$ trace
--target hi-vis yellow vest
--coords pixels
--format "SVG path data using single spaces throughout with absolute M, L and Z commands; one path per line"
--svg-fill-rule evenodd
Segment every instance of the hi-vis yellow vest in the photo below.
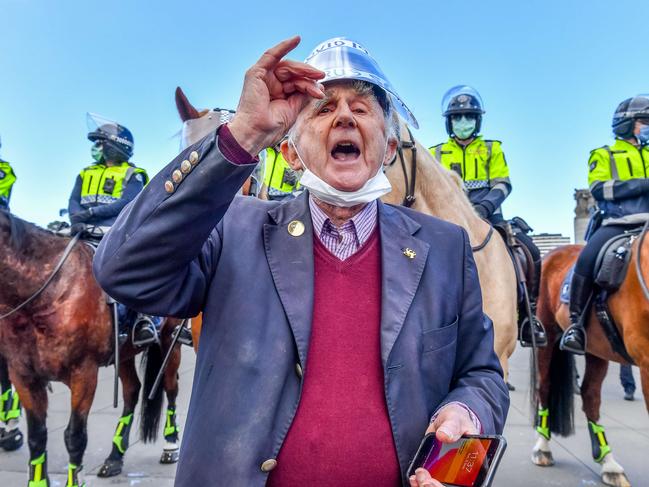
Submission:
M 499 182 L 509 182 L 509 170 L 499 141 L 485 140 L 481 137 L 477 137 L 465 147 L 458 143 L 455 139 L 451 138 L 446 142 L 430 148 L 429 150 L 444 167 L 457 173 L 461 176 L 468 190 L 492 187 Z
M 9 199 L 11 192 L 12 187 L 16 180 L 16 176 L 12 168 L 9 163 L 4 161 L 0 160 L 0 206 L 2 206 L 2 201 L 8 205 Z
M 290 167 L 280 152 L 270 147 L 266 149 L 266 154 L 264 174 L 264 183 L 268 188 L 272 188 L 284 193 L 291 193 L 299 186 L 299 182 L 294 182 L 294 174 L 291 170 Z
M 122 162 L 121 164 L 109 167 L 104 164 L 95 164 L 84 169 L 79 173 L 82 180 L 81 197 L 80 204 L 85 205 L 97 203 L 102 204 L 110 204 L 120 199 L 127 184 L 131 177 L 136 174 L 141 174 L 144 180 L 144 186 L 148 183 L 149 179 L 145 170 L 134 166 L 126 162 Z

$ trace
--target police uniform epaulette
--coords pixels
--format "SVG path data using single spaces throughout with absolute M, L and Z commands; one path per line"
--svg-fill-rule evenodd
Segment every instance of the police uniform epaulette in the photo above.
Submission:
M 428 149 L 429 151 L 436 148 L 437 147 L 444 145 L 447 142 L 443 142 L 436 145 L 432 146 L 431 145 Z
M 484 142 L 488 142 L 495 143 L 493 142 L 497 143 L 502 144 L 502 142 L 501 140 L 491 139 L 483 139 Z

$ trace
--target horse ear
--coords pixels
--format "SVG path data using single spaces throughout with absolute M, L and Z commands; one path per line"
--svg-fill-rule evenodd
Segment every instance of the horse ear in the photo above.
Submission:
M 186 120 L 196 119 L 200 117 L 199 113 L 195 107 L 193 107 L 180 87 L 177 87 L 175 93 L 175 100 L 178 112 L 182 121 L 188 121 Z

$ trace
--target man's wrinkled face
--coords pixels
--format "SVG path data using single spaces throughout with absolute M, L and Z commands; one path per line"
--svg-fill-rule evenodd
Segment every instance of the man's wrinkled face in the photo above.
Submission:
M 396 148 L 396 139 L 386 146 L 387 137 L 386 122 L 382 108 L 371 91 L 366 93 L 359 93 L 350 81 L 328 83 L 325 90 L 326 96 L 321 100 L 312 100 L 299 115 L 292 133 L 295 144 L 307 167 L 316 175 L 335 188 L 342 191 L 356 191 L 378 172 L 381 165 L 390 161 Z M 285 142 L 283 149 L 287 160 L 293 169 L 299 170 L 303 168 L 293 145 Z

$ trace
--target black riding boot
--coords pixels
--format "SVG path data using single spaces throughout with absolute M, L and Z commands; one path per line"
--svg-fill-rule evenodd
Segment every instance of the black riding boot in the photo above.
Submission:
M 545 347 L 547 344 L 547 338 L 545 330 L 536 313 L 541 273 L 541 260 L 534 261 L 534 278 L 529 287 L 529 296 L 531 312 L 534 318 L 532 327 L 529 326 L 529 320 L 527 317 L 521 322 L 520 337 L 520 342 L 523 347 L 532 347 L 532 332 L 534 335 L 534 341 L 537 347 Z
M 140 347 L 147 346 L 158 342 L 158 334 L 154 323 L 150 316 L 139 314 L 133 326 L 132 337 L 133 346 Z
M 570 293 L 570 303 L 569 305 L 571 326 L 564 332 L 560 344 L 560 350 L 568 351 L 578 355 L 584 355 L 586 348 L 586 335 L 585 324 L 588 319 L 586 305 L 591 294 L 592 290 L 592 279 L 584 277 L 576 273 L 572 277 Z

